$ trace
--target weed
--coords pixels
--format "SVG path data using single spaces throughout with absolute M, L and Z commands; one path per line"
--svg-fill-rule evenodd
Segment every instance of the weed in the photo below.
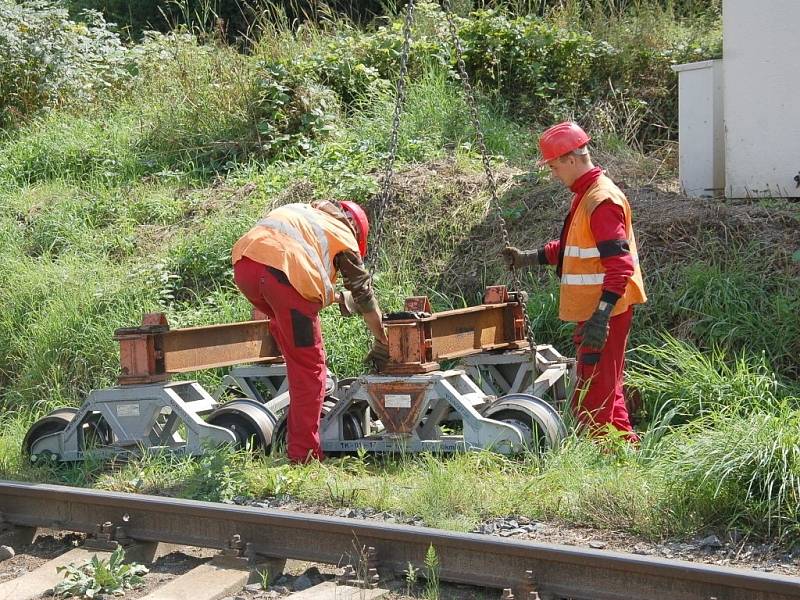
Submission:
M 92 598 L 99 594 L 106 594 L 123 595 L 126 591 L 140 586 L 143 582 L 143 577 L 149 570 L 145 567 L 137 563 L 124 563 L 124 551 L 122 546 L 118 546 L 108 559 L 102 559 L 95 555 L 88 561 L 80 565 L 72 563 L 56 568 L 57 572 L 64 573 L 65 580 L 57 584 L 53 589 L 55 597 L 69 597 Z
M 237 452 L 227 447 L 219 448 L 206 448 L 203 454 L 197 461 L 196 469 L 188 483 L 187 496 L 194 499 L 213 501 L 230 501 L 236 496 L 242 494 L 246 489 L 244 465 L 244 451 Z
M 269 569 L 264 569 L 257 571 L 259 578 L 259 583 L 263 591 L 268 591 L 271 581 L 271 575 Z
M 411 596 L 414 591 L 415 591 L 419 575 L 420 569 L 415 567 L 410 561 L 407 567 L 404 572 L 405 592 L 407 596 Z
M 439 558 L 433 545 L 429 545 L 424 561 L 426 583 L 424 591 L 424 598 L 427 600 L 439 600 L 440 596 L 440 586 L 439 577 L 440 563 Z

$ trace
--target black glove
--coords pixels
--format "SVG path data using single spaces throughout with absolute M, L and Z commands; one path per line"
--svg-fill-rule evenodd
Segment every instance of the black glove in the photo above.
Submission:
M 596 310 L 593 314 L 583 325 L 580 332 L 582 336 L 581 348 L 586 352 L 592 352 L 599 353 L 605 347 L 609 332 L 609 320 L 614 307 L 613 303 L 601 300 Z
M 509 269 L 516 269 L 532 265 L 538 265 L 543 264 L 540 258 L 540 250 L 522 251 L 515 247 L 511 246 L 506 246 L 501 252 L 502 255 Z
M 377 340 L 374 340 L 373 346 L 365 358 L 364 363 L 371 366 L 374 372 L 381 372 L 388 361 L 389 357 L 389 349 L 387 345 Z

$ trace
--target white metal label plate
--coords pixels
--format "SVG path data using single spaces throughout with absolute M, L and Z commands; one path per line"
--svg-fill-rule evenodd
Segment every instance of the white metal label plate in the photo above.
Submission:
M 138 403 L 126 403 L 124 404 L 118 404 L 116 408 L 116 413 L 118 417 L 136 417 L 140 416 L 139 405 Z
M 411 408 L 411 396 L 406 394 L 386 394 L 384 397 L 384 404 L 385 408 Z

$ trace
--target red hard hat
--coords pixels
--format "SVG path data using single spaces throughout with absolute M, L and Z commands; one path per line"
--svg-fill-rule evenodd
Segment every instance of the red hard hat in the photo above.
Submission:
M 578 149 L 588 143 L 591 139 L 580 126 L 573 122 L 563 122 L 551 127 L 541 134 L 539 141 L 539 146 L 541 154 L 541 158 L 537 164 L 542 165 L 568 153 Z
M 367 242 L 369 231 L 369 222 L 366 213 L 360 205 L 351 201 L 340 201 L 341 208 L 349 214 L 356 226 L 356 234 L 360 254 L 362 258 L 366 256 L 367 250 Z

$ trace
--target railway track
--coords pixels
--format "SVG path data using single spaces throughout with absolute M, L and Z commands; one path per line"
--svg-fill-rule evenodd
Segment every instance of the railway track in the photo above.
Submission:
M 369 565 L 385 576 L 402 573 L 411 564 L 422 568 L 426 552 L 432 544 L 440 560 L 440 580 L 503 590 L 505 598 L 555 600 L 800 600 L 800 578 L 693 563 L 564 546 L 530 543 L 486 536 L 333 517 L 134 494 L 117 493 L 59 486 L 0 481 L 0 526 L 9 534 L 45 528 L 86 533 L 89 548 L 111 548 L 118 543 L 134 546 L 157 542 L 216 549 L 240 571 L 246 562 L 293 559 L 338 565 L 363 563 L 363 549 L 368 549 Z

